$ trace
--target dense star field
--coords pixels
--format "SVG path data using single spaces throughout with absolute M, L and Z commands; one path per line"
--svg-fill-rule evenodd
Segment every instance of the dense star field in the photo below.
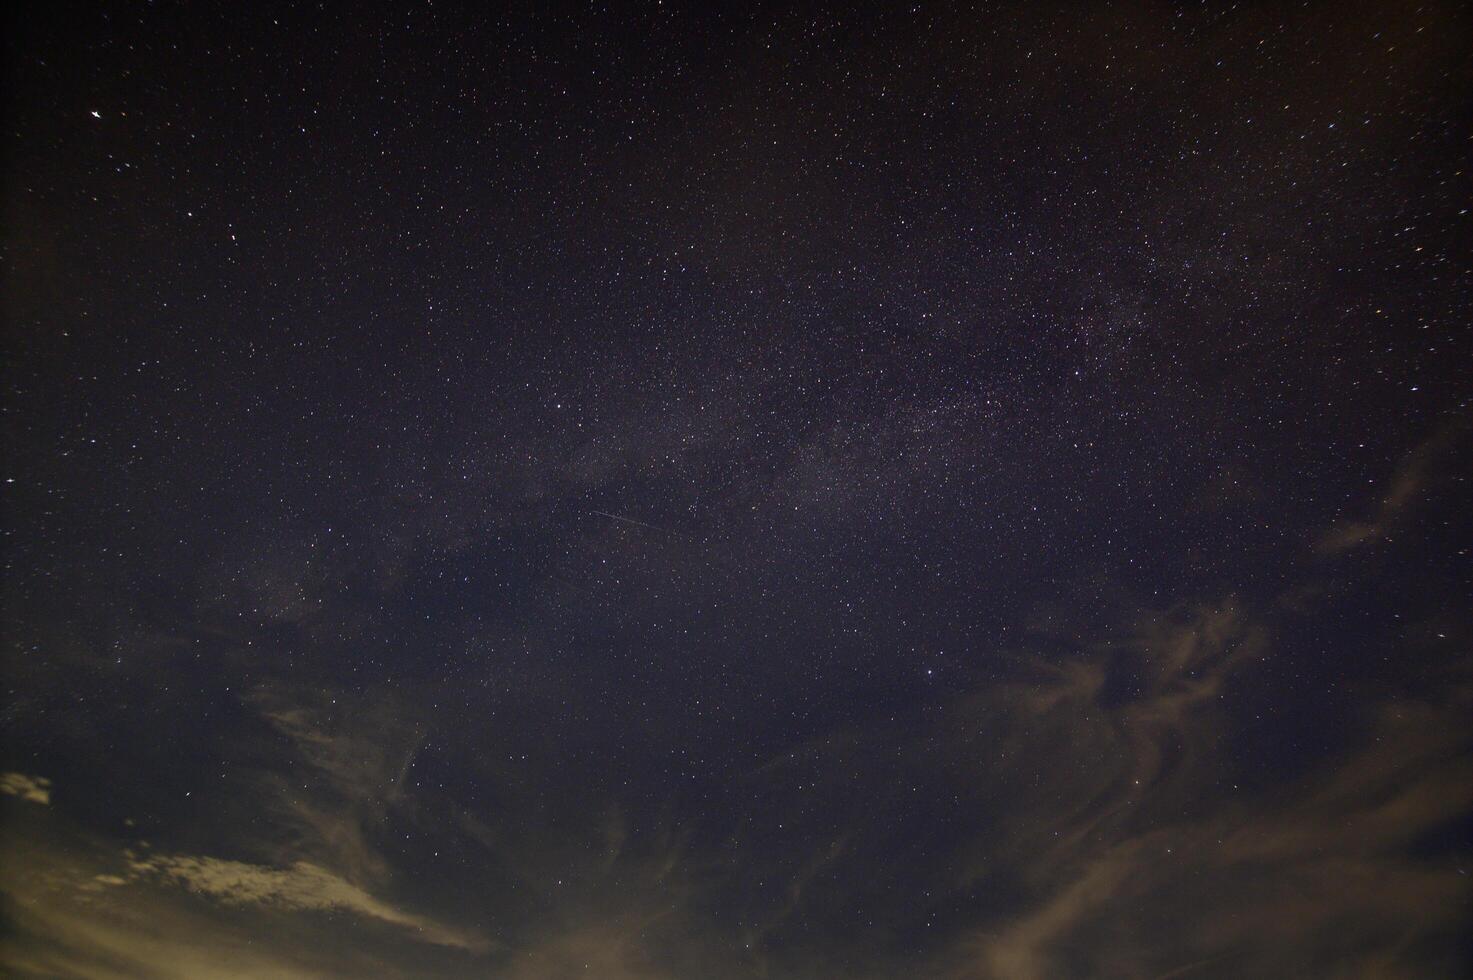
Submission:
M 25 978 L 902 978 L 1455 977 L 1473 971 L 1473 330 L 1473 8 L 1462 2 L 799 5 L 118 3 L 13 5 L 4 34 L 3 658 L 0 662 L 0 973 Z

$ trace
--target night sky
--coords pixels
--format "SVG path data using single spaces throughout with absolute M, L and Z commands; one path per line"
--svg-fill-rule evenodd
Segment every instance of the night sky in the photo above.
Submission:
M 4 28 L 3 621 L 0 637 L 0 973 L 25 978 L 862 978 L 1458 977 L 1473 971 L 1473 6 L 1460 2 L 778 5 L 117 3 L 15 3 Z

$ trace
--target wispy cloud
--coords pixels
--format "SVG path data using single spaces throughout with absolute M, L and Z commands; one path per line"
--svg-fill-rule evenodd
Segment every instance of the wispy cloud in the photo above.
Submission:
M 79 827 L 64 813 L 48 808 L 15 815 L 0 837 L 0 862 L 7 870 L 0 882 L 8 923 L 0 942 L 0 971 L 7 975 L 94 978 L 220 978 L 246 975 L 290 978 L 412 975 L 403 965 L 434 955 L 453 973 L 495 951 L 495 944 L 477 933 L 416 912 L 308 861 L 279 867 L 202 855 L 155 853 L 141 842 L 130 848 Z
M 1441 428 L 1411 451 L 1400 461 L 1376 507 L 1368 517 L 1340 522 L 1321 535 L 1316 542 L 1316 550 L 1323 555 L 1339 555 L 1384 539 L 1393 532 L 1408 511 L 1424 492 L 1433 464 L 1455 444 L 1468 427 L 1468 421 L 1461 419 Z
M 289 767 L 263 774 L 258 788 L 262 807 L 273 815 L 279 836 L 273 851 L 273 864 L 288 865 L 300 860 L 332 869 L 361 886 L 384 882 L 390 875 L 389 865 L 372 842 L 375 831 L 404 800 L 408 768 L 425 735 L 412 709 L 388 695 L 369 697 L 321 690 L 257 689 L 246 698 L 268 725 L 288 742 Z
M 1407 846 L 1457 819 L 1473 804 L 1473 777 L 1462 764 L 1471 740 L 1457 720 L 1473 707 L 1473 691 L 1462 689 L 1443 702 L 1390 702 L 1369 744 L 1302 789 L 1275 802 L 1245 799 L 1195 819 L 1172 819 L 1147 803 L 1139 823 L 1036 857 L 1064 873 L 1028 912 L 999 928 L 975 934 L 951 976 L 1030 978 L 1076 973 L 1099 975 L 1154 975 L 1201 967 L 1210 975 L 1325 974 L 1348 970 L 1372 976 L 1442 973 L 1428 940 L 1454 935 L 1473 886 L 1456 857 L 1409 857 Z
M 235 905 L 262 905 L 280 909 L 310 911 L 340 910 L 400 927 L 425 942 L 479 952 L 491 948 L 488 942 L 399 909 L 380 900 L 331 872 L 303 861 L 283 869 L 208 857 L 168 855 L 156 855 L 129 861 L 131 878 L 154 878 L 180 885 L 190 890 Z

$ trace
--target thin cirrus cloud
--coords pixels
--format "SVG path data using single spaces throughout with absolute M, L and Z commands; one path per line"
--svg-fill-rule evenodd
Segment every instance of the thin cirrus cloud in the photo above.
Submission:
M 1037 746 L 1055 745 L 1054 754 L 1028 756 L 1028 766 L 1047 772 L 1090 758 L 1121 760 L 1094 780 L 1048 780 L 1042 790 L 1061 817 L 1036 827 L 1007 825 L 974 865 L 971 878 L 985 883 L 1001 875 L 1023 881 L 1034 897 L 1017 913 L 960 938 L 937 972 L 946 977 L 1038 978 L 1061 975 L 1167 975 L 1188 969 L 1207 975 L 1264 975 L 1290 967 L 1307 976 L 1353 961 L 1371 967 L 1356 943 L 1386 951 L 1376 969 L 1433 966 L 1473 892 L 1464 869 L 1449 857 L 1414 857 L 1411 845 L 1454 821 L 1473 801 L 1473 779 L 1459 762 L 1470 748 L 1466 727 L 1457 724 L 1473 703 L 1466 683 L 1435 699 L 1387 701 L 1377 712 L 1373 734 L 1366 744 L 1286 794 L 1243 793 L 1209 809 L 1199 805 L 1226 770 L 1219 749 L 1227 721 L 1213 703 L 1220 687 L 1231 682 L 1231 666 L 1199 672 L 1202 658 L 1193 658 L 1171 684 L 1122 709 L 1107 705 L 1098 686 L 1066 682 L 1066 691 L 1035 699 L 1026 719 Z M 1182 684 L 1205 696 L 1183 696 Z
M 1125 639 L 1063 667 L 1038 661 L 1029 680 L 1013 691 L 987 690 L 949 722 L 953 748 L 964 746 L 960 732 L 992 722 L 1000 732 L 1027 732 L 1006 745 L 1030 777 L 1015 780 L 1014 811 L 1046 818 L 998 826 L 996 840 L 979 845 L 966 881 L 1017 880 L 1033 896 L 1012 915 L 968 931 L 936 962 L 939 976 L 1037 978 L 1061 975 L 1326 975 L 1354 963 L 1358 975 L 1448 975 L 1457 972 L 1456 936 L 1473 893 L 1465 856 L 1434 844 L 1473 804 L 1473 777 L 1465 763 L 1473 738 L 1464 720 L 1473 709 L 1473 683 L 1464 664 L 1448 664 L 1437 693 L 1385 695 L 1365 708 L 1367 734 L 1357 745 L 1329 759 L 1292 786 L 1256 791 L 1231 783 L 1230 735 L 1236 723 L 1226 704 L 1235 687 L 1259 682 L 1292 655 L 1277 639 L 1310 609 L 1282 600 L 1259 610 L 1228 600 L 1142 619 Z M 1399 467 L 1376 524 L 1384 529 L 1418 502 L 1431 477 L 1432 459 L 1450 438 L 1444 433 L 1420 445 Z M 1320 554 L 1342 554 L 1369 538 L 1340 529 L 1321 537 L 1340 544 Z M 1129 694 L 1107 693 L 1106 674 L 1123 666 L 1135 681 Z M 1322 569 L 1314 567 L 1284 591 L 1312 595 Z
M 1401 460 L 1390 480 L 1388 487 L 1370 517 L 1338 523 L 1319 536 L 1315 543 L 1316 550 L 1322 555 L 1337 556 L 1387 538 L 1425 492 L 1434 464 L 1454 447 L 1469 425 L 1465 418 L 1444 426 L 1419 444 Z

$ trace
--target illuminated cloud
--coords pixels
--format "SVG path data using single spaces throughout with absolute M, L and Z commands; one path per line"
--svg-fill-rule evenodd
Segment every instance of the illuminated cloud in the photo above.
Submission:
M 44 777 L 37 777 L 15 772 L 0 773 L 0 792 L 21 798 L 26 801 L 43 805 L 50 805 L 51 781 Z
M 206 857 L 160 855 L 131 861 L 129 867 L 134 877 L 151 877 L 168 881 L 229 904 L 260 905 L 289 910 L 341 910 L 401 927 L 422 941 L 476 951 L 490 948 L 486 942 L 392 907 L 328 871 L 303 861 L 288 868 L 276 868 Z
M 1038 856 L 1059 879 L 1029 913 L 970 939 L 952 976 L 1028 979 L 1065 975 L 1166 975 L 1212 965 L 1205 975 L 1262 975 L 1286 971 L 1304 975 L 1370 970 L 1377 975 L 1415 975 L 1417 963 L 1452 965 L 1426 950 L 1445 949 L 1473 895 L 1473 885 L 1455 855 L 1419 859 L 1406 854 L 1409 844 L 1452 823 L 1473 804 L 1473 777 L 1459 761 L 1470 748 L 1470 736 L 1456 724 L 1473 706 L 1473 692 L 1463 689 L 1442 703 L 1388 704 L 1372 743 L 1296 794 L 1267 805 L 1247 800 L 1196 820 L 1170 820 L 1146 806 L 1152 817 Z
M 0 858 L 7 870 L 2 887 L 16 926 L 13 937 L 0 945 L 0 963 L 23 971 L 84 977 L 141 976 L 231 976 L 229 962 L 274 964 L 261 975 L 300 976 L 338 975 L 341 964 L 329 958 L 322 973 L 287 961 L 319 958 L 289 937 L 299 931 L 309 936 L 331 921 L 342 927 L 386 925 L 397 943 L 442 948 L 461 956 L 481 956 L 496 945 L 479 935 L 409 911 L 305 859 L 280 867 L 205 856 L 151 853 L 146 843 L 126 849 L 79 829 L 66 815 L 47 809 L 6 826 L 0 840 Z M 51 784 L 47 780 L 10 774 L 4 780 L 5 791 L 39 803 Z M 258 944 L 251 930 L 281 931 L 282 916 L 302 924 Z M 185 938 L 204 935 L 223 955 L 206 956 Z M 259 947 L 239 957 L 223 952 L 241 943 Z M 212 910 L 233 909 L 224 928 Z
M 1222 792 L 1232 770 L 1224 752 L 1234 722 L 1222 708 L 1221 695 L 1276 662 L 1272 623 L 1232 602 L 1143 617 L 1129 640 L 1103 645 L 1087 660 L 1034 664 L 1029 679 L 1009 688 L 991 688 L 959 708 L 946 731 L 954 758 L 967 752 L 962 734 L 997 717 L 1012 740 L 1003 745 L 1026 776 L 1016 791 L 1006 769 L 979 757 L 979 777 L 1021 818 L 997 821 L 992 839 L 979 838 L 968 882 L 1017 881 L 1033 896 L 1018 910 L 976 926 L 935 962 L 943 977 L 1027 980 L 1063 975 L 1211 976 L 1356 972 L 1403 975 L 1454 970 L 1450 940 L 1473 893 L 1464 853 L 1415 856 L 1414 845 L 1448 829 L 1473 807 L 1473 774 L 1465 765 L 1473 738 L 1464 720 L 1473 709 L 1473 686 L 1454 671 L 1441 698 L 1385 700 L 1362 745 L 1297 783 L 1272 793 Z M 1111 672 L 1123 672 L 1130 684 L 1110 683 Z

